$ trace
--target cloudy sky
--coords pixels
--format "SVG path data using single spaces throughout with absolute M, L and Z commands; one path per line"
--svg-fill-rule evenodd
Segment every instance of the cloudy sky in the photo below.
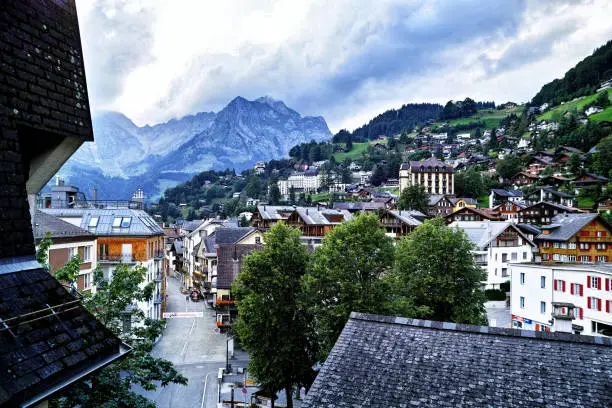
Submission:
M 116 110 L 124 113 L 140 125 L 157 123 L 200 111 L 218 111 L 237 95 L 252 99 L 266 95 L 282 100 L 303 115 L 323 115 L 333 133 L 342 128 L 353 129 L 384 110 L 410 102 L 444 102 L 469 96 L 476 100 L 527 101 L 547 82 L 557 77 L 612 38 L 612 0 L 570 1 L 371 0 L 243 0 L 77 0 L 90 100 L 93 110 Z

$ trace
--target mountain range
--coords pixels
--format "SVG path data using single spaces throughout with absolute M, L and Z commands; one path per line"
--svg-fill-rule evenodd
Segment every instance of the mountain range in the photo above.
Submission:
M 220 170 L 232 167 L 238 171 L 252 167 L 255 162 L 288 157 L 289 149 L 295 145 L 313 140 L 317 142 L 330 139 L 332 135 L 323 117 L 302 116 L 280 101 L 265 97 L 250 101 L 241 97 L 236 97 L 218 113 L 203 112 L 151 126 L 138 126 L 123 114 L 110 111 L 102 112 L 94 116 L 93 123 L 95 142 L 85 143 L 58 172 L 68 179 L 69 184 L 77 186 L 88 195 L 92 188 L 97 188 L 99 197 L 107 199 L 127 199 L 138 188 L 143 188 L 148 198 L 156 198 L 167 188 L 189 179 L 193 175 L 206 170 Z

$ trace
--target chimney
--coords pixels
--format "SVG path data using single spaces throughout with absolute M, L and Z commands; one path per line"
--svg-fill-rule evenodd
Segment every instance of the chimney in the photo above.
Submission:
M 552 328 L 554 332 L 573 333 L 572 326 L 572 321 L 574 317 L 574 307 L 575 307 L 572 303 L 558 302 L 552 302 Z

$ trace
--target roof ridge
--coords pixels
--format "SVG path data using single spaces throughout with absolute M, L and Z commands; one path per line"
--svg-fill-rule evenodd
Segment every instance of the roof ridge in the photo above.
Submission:
M 535 331 L 522 329 L 505 328 L 448 322 L 444 322 L 410 318 L 351 312 L 350 319 L 377 322 L 387 324 L 394 324 L 408 326 L 472 333 L 495 335 L 509 337 L 517 337 L 541 340 L 588 344 L 607 346 L 612 347 L 612 338 L 605 337 L 571 334 L 571 333 Z

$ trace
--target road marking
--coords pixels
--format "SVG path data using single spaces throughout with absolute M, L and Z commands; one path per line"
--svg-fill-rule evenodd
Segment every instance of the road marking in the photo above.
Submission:
M 192 325 L 189 331 L 188 336 L 191 336 L 194 328 L 195 326 L 196 320 L 194 319 L 192 323 Z
M 185 342 L 183 348 L 181 352 L 181 355 L 184 355 L 186 350 L 187 344 L 187 342 Z
M 201 408 L 204 408 L 206 393 L 207 384 L 208 376 L 211 374 L 209 373 L 208 373 L 205 378 L 204 387 L 201 404 Z
M 165 312 L 163 313 L 163 317 L 164 319 L 173 318 L 203 318 L 203 312 Z

